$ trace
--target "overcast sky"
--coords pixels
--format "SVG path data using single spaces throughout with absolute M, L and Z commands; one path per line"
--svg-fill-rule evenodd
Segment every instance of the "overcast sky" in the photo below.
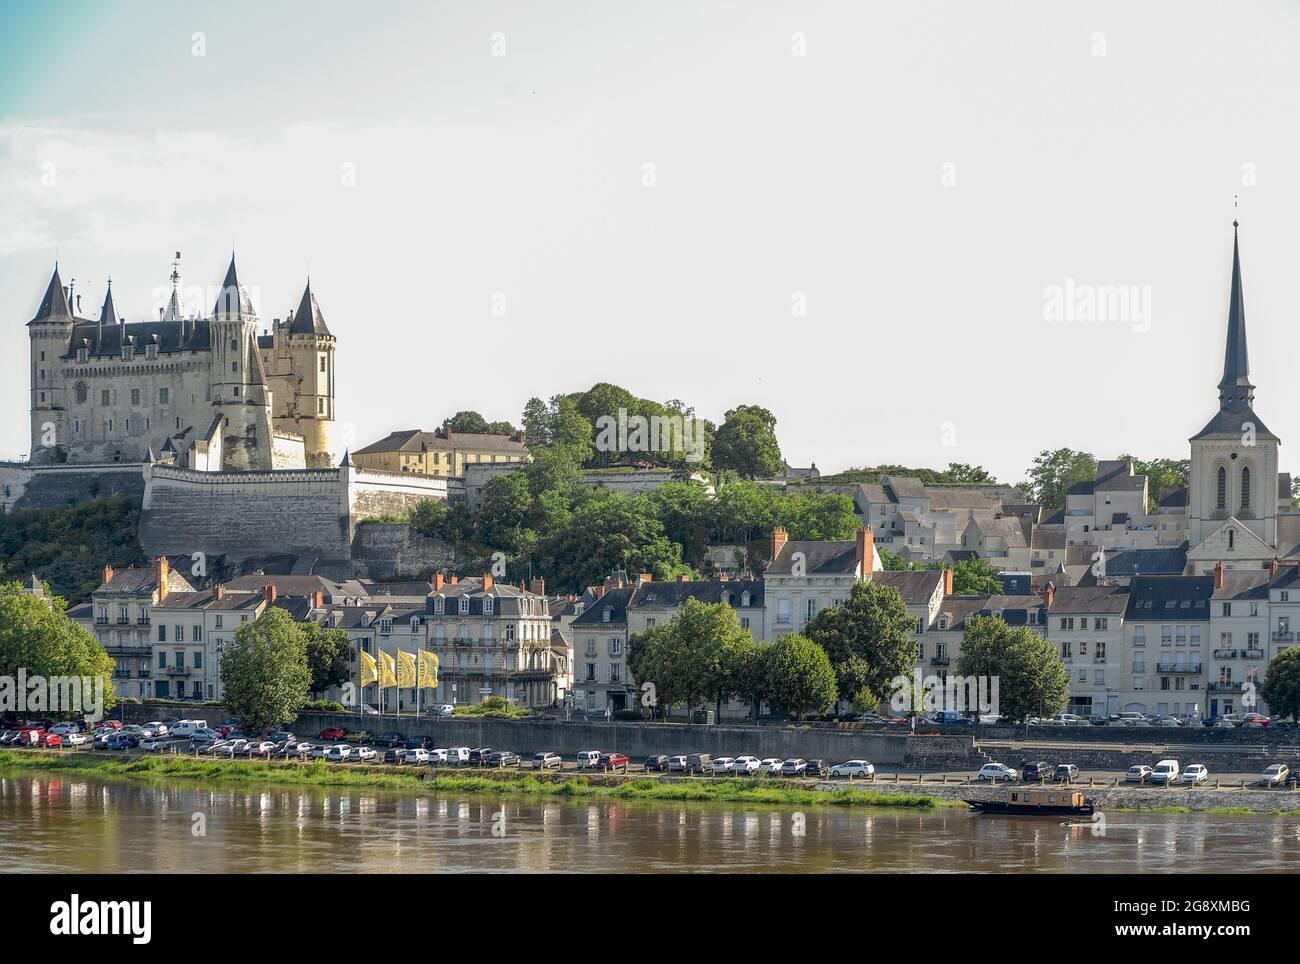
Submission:
M 178 248 L 186 287 L 203 286 L 206 314 L 232 248 L 264 325 L 297 305 L 307 273 L 337 342 L 338 412 L 359 444 L 469 408 L 518 423 L 524 401 L 611 380 L 646 398 L 680 398 L 713 419 L 740 402 L 771 408 L 788 461 L 829 471 L 860 465 L 978 463 L 1015 482 L 1041 448 L 1071 445 L 1097 454 L 1187 457 L 1187 441 L 1213 414 L 1222 365 L 1233 217 L 1239 216 L 1256 411 L 1285 442 L 1300 441 L 1296 273 L 1300 258 L 1300 5 L 1283 3 L 745 2 L 137 3 L 0 3 L 0 318 L 6 319 L 0 359 L 0 457 L 27 452 L 27 331 L 57 254 L 65 283 L 75 276 L 84 314 L 96 317 L 108 275 L 128 321 L 153 315 Z M 1097 286 L 1137 286 L 1120 318 L 1086 320 L 1086 297 Z

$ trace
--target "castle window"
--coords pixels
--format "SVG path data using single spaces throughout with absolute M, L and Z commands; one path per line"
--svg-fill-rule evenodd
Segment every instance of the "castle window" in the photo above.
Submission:
M 240 393 L 241 391 L 240 386 L 234 386 L 233 393 L 234 397 L 240 397 Z
M 100 403 L 102 407 L 107 407 L 111 405 L 110 396 L 110 390 L 101 390 L 101 401 Z
M 324 355 L 322 355 L 319 360 L 319 370 L 322 374 L 326 372 L 326 359 Z
M 1217 471 L 1217 485 L 1216 508 L 1221 509 L 1226 508 L 1226 468 L 1220 467 Z
M 76 404 L 86 404 L 88 396 L 88 388 L 84 382 L 78 382 L 74 388 L 74 393 Z
M 1248 467 L 1243 467 L 1241 474 L 1241 506 L 1244 510 L 1250 508 L 1250 483 L 1251 475 Z
M 165 387 L 159 388 L 159 400 L 160 404 L 169 404 L 169 389 Z
M 232 372 L 238 372 L 238 362 L 232 362 Z
M 140 389 L 134 387 L 131 391 L 131 406 L 140 406 L 141 395 Z

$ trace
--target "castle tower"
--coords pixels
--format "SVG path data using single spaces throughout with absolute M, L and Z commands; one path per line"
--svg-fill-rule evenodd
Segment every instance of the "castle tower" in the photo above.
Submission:
M 238 281 L 233 254 L 211 317 L 211 388 L 214 417 L 222 417 L 222 467 L 230 470 L 271 468 L 271 397 L 257 343 L 257 317 L 248 294 Z
M 335 339 L 328 328 L 308 281 L 298 307 L 281 329 L 287 348 L 296 382 L 290 397 L 277 396 L 282 407 L 276 409 L 278 426 L 304 436 L 307 467 L 333 467 L 338 459 L 333 447 L 334 409 Z
M 29 458 L 34 463 L 64 462 L 69 444 L 66 391 L 58 367 L 62 358 L 68 353 L 70 340 L 76 322 L 69 305 L 68 292 L 62 284 L 57 264 L 36 314 L 28 324 L 30 347 L 30 404 L 31 444 Z
M 1225 528 L 1234 530 L 1238 524 L 1251 532 L 1267 547 L 1277 547 L 1279 440 L 1253 412 L 1254 387 L 1249 378 L 1243 290 L 1236 221 L 1224 368 L 1219 387 L 1219 410 L 1202 431 L 1190 439 L 1191 453 L 1188 507 L 1189 543 L 1196 548 L 1229 520 L 1237 520 Z M 1219 548 L 1243 555 L 1251 551 L 1250 540 L 1243 541 L 1241 532 L 1225 532 Z M 1226 552 L 1219 558 L 1235 558 Z

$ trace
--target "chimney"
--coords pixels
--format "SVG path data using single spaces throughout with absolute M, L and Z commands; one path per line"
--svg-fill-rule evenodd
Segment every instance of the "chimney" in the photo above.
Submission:
M 114 575 L 114 571 L 111 565 L 105 565 L 103 569 L 103 582 L 108 583 L 112 581 Z
M 714 577 L 718 582 L 728 582 L 729 576 L 725 570 L 719 570 L 715 572 Z
M 451 585 L 456 585 L 458 582 L 458 575 L 452 574 L 449 581 Z
M 530 587 L 530 591 L 537 595 L 545 595 L 545 587 L 544 578 L 539 577 L 531 579 Z
M 870 528 L 865 527 L 858 530 L 856 542 L 856 559 L 859 567 L 860 577 L 865 580 L 870 579 L 874 560 L 874 534 Z
M 223 599 L 225 593 L 224 584 L 218 583 L 213 587 L 213 597 L 214 601 L 219 601 Z
M 444 575 L 440 570 L 434 574 L 433 585 L 434 592 L 441 591 L 444 585 Z
M 954 571 L 950 568 L 943 569 L 943 594 L 950 597 L 953 593 L 953 577 Z
M 1222 561 L 1216 563 L 1213 572 L 1213 585 L 1214 589 L 1222 589 L 1224 585 L 1224 569 Z
M 566 602 L 571 603 L 575 601 L 575 596 L 571 593 L 566 595 Z
M 770 557 L 774 560 L 779 554 L 781 550 L 787 541 L 788 535 L 787 530 L 783 527 L 778 526 L 774 528 L 771 534 L 770 549 Z
M 688 574 L 682 574 L 678 576 L 678 583 L 685 583 L 690 581 L 690 578 Z
M 263 587 L 263 597 L 268 604 L 274 604 L 277 598 L 277 590 L 275 584 L 268 584 Z
M 323 608 L 324 603 L 323 600 L 323 592 L 319 589 L 312 592 L 312 602 L 313 608 L 318 610 Z
M 1271 560 L 1269 569 L 1270 575 L 1270 580 L 1276 579 L 1279 569 L 1279 560 L 1275 557 Z
M 1046 585 L 1043 593 L 1046 606 L 1050 610 L 1053 603 L 1055 592 L 1055 584 L 1050 580 Z
M 155 561 L 155 573 L 158 584 L 158 599 L 160 602 L 167 598 L 169 589 L 168 585 L 170 572 L 170 568 L 169 563 L 166 557 L 159 555 Z
M 607 587 L 603 584 L 592 587 L 590 587 L 597 599 L 601 598 L 605 593 Z
M 482 576 L 482 587 L 484 592 L 491 590 L 494 584 L 493 578 L 490 572 L 484 572 Z
M 444 423 L 443 428 L 443 437 L 447 440 L 451 440 L 453 436 L 453 432 L 451 427 L 449 423 Z
M 525 433 L 521 431 L 514 436 L 514 440 L 521 444 L 524 444 L 526 440 Z

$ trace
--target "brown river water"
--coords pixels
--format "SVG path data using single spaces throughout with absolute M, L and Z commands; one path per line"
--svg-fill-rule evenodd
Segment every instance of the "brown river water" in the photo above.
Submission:
M 579 872 L 1250 872 L 1300 872 L 1300 817 L 1259 815 L 1109 813 L 1103 826 L 1066 827 L 1054 819 L 1012 819 L 972 815 L 961 809 L 920 810 L 758 806 L 749 804 L 650 802 L 497 796 L 434 795 L 349 788 L 223 789 L 178 782 L 140 782 L 12 771 L 0 774 L 0 872 L 178 873 Z

